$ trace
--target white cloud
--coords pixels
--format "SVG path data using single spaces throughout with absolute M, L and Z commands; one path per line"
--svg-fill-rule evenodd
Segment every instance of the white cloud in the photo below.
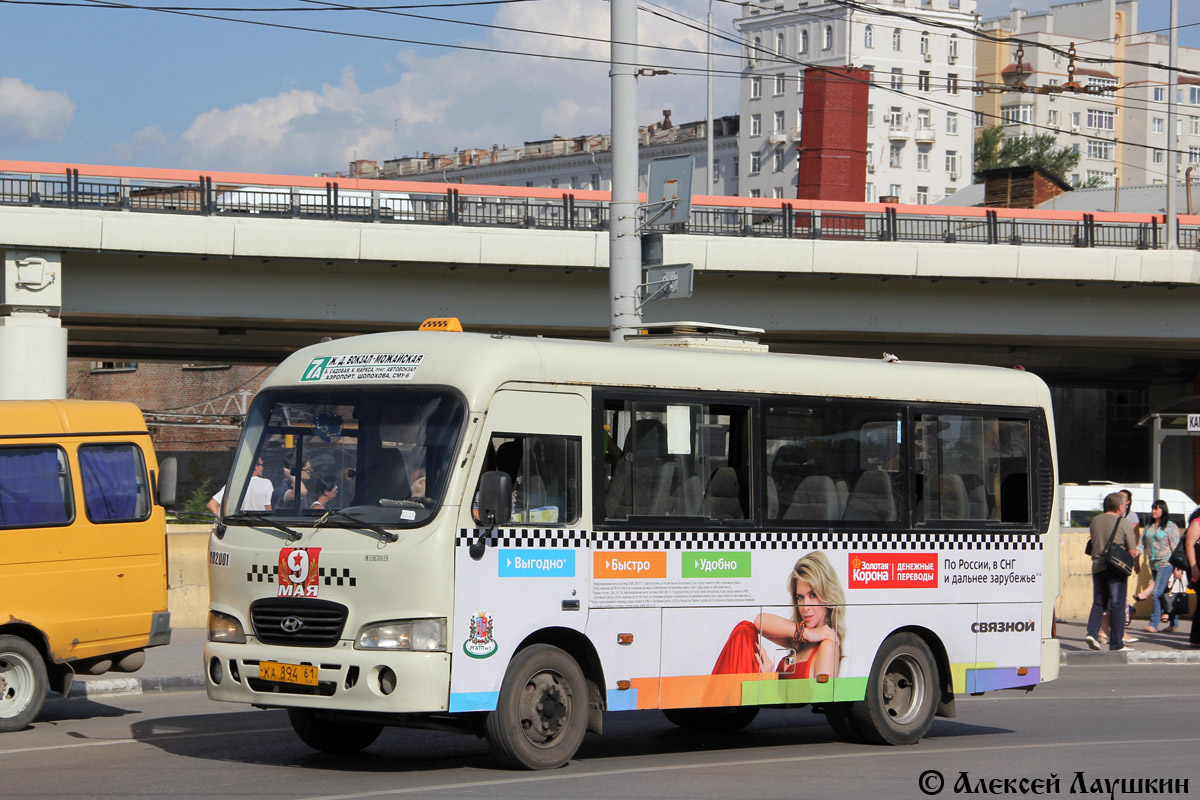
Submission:
M 58 141 L 73 121 L 76 106 L 65 93 L 51 90 L 41 90 L 14 77 L 0 77 L 0 108 L 5 109 L 0 116 L 0 143 L 17 144 Z
M 608 60 L 609 4 L 593 0 L 556 0 L 552 8 L 543 2 L 501 5 L 493 23 L 524 30 L 549 30 L 599 38 L 603 41 L 543 36 L 521 31 L 491 31 L 488 35 L 460 43 L 499 50 L 533 53 L 536 57 L 464 50 L 398 49 L 393 63 L 401 70 L 399 81 L 368 90 L 361 89 L 359 74 L 385 75 L 387 70 L 345 69 L 337 84 L 326 84 L 318 90 L 298 88 L 243 104 L 204 112 L 166 146 L 142 131 L 113 152 L 163 155 L 180 166 L 218 170 L 307 173 L 344 169 L 353 157 L 382 161 L 400 155 L 450 151 L 457 147 L 489 147 L 545 138 L 607 132 L 610 126 Z M 639 80 L 639 119 L 643 125 L 660 120 L 662 109 L 670 109 L 676 123 L 704 117 L 705 89 L 703 76 L 675 74 Z M 643 12 L 639 16 L 639 41 L 644 44 L 665 44 L 688 52 L 642 49 L 643 65 L 674 69 L 704 69 L 704 33 Z M 716 113 L 736 113 L 736 77 L 719 77 Z M 688 0 L 678 7 L 695 18 L 704 18 L 703 0 Z M 717 69 L 738 69 L 737 59 L 717 59 Z M 718 42 L 718 49 L 732 53 L 733 45 Z M 590 61 L 564 60 L 553 56 L 594 59 Z

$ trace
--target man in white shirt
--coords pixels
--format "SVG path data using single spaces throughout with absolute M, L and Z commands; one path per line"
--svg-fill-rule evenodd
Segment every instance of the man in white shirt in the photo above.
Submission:
M 263 460 L 259 458 L 251 478 L 240 510 L 245 511 L 272 511 L 271 503 L 273 490 L 273 485 L 269 480 L 261 477 L 264 465 Z M 222 487 L 205 505 L 212 514 L 218 515 L 226 487 Z

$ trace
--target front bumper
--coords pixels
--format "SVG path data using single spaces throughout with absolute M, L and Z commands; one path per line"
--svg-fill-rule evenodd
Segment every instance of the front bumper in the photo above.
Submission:
M 203 650 L 207 693 L 210 699 L 267 706 L 317 708 L 321 709 L 389 713 L 435 713 L 448 711 L 451 656 L 447 653 L 372 651 L 355 650 L 350 641 L 342 641 L 333 648 L 306 648 L 263 645 L 252 640 L 246 644 L 208 642 Z M 318 687 L 259 680 L 258 663 L 268 661 L 315 666 L 318 670 Z M 380 682 L 385 667 L 395 673 L 394 690 L 386 694 Z

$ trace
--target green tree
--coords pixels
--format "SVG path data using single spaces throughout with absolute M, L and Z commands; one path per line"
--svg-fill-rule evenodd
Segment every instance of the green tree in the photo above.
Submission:
M 984 171 L 1009 166 L 1000 162 L 1000 151 L 1004 141 L 1003 126 L 997 125 L 984 128 L 976 139 L 975 148 L 975 171 Z
M 207 508 L 206 503 L 213 493 L 212 488 L 212 478 L 206 478 L 175 508 L 174 512 L 169 512 L 169 521 L 175 521 L 181 516 L 187 518 L 191 522 L 197 522 L 196 516 L 202 516 L 211 519 L 211 515 Z
M 1069 172 L 1078 165 L 1080 154 L 1067 147 L 1060 147 L 1052 133 L 1045 133 L 1032 136 L 1005 138 L 1003 126 L 997 125 L 983 129 L 977 138 L 975 156 L 976 171 L 1017 166 L 1034 166 L 1064 182 L 1069 182 Z M 1098 185 L 1101 179 L 1093 178 L 1086 185 Z

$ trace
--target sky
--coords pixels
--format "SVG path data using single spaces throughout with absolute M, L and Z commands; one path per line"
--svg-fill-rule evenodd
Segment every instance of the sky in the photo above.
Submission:
M 354 158 L 377 160 L 470 147 L 513 146 L 532 140 L 609 131 L 608 29 L 609 5 L 605 0 L 522 0 L 461 6 L 444 0 L 371 0 L 370 5 L 410 6 L 391 13 L 342 8 L 333 0 L 156 0 L 159 7 L 200 9 L 179 14 L 116 6 L 115 0 L 58 0 L 72 5 L 32 5 L 29 0 L 0 0 L 0 28 L 7 34 L 0 52 L 0 156 L 6 159 L 300 175 L 344 170 Z M 672 73 L 639 79 L 639 122 L 649 125 L 670 108 L 675 123 L 705 118 L 704 24 L 708 0 L 641 0 L 639 42 L 677 49 L 643 49 L 642 63 Z M 736 45 L 718 39 L 714 69 L 715 114 L 737 114 Z M 1140 27 L 1145 30 L 1167 27 L 1169 0 L 1139 0 Z M 1011 5 L 1043 10 L 1049 0 L 978 0 L 983 17 L 1007 14 Z M 722 36 L 736 38 L 732 21 L 739 5 L 721 0 L 714 3 L 714 24 Z M 1200 21 L 1196 0 L 1179 0 L 1180 24 Z M 1200 48 L 1200 25 L 1182 31 L 1181 44 Z M 302 9 L 283 11 L 224 11 L 217 8 Z M 292 28 L 233 22 L 210 17 L 223 17 Z M 357 35 L 347 36 L 293 28 L 314 28 Z

